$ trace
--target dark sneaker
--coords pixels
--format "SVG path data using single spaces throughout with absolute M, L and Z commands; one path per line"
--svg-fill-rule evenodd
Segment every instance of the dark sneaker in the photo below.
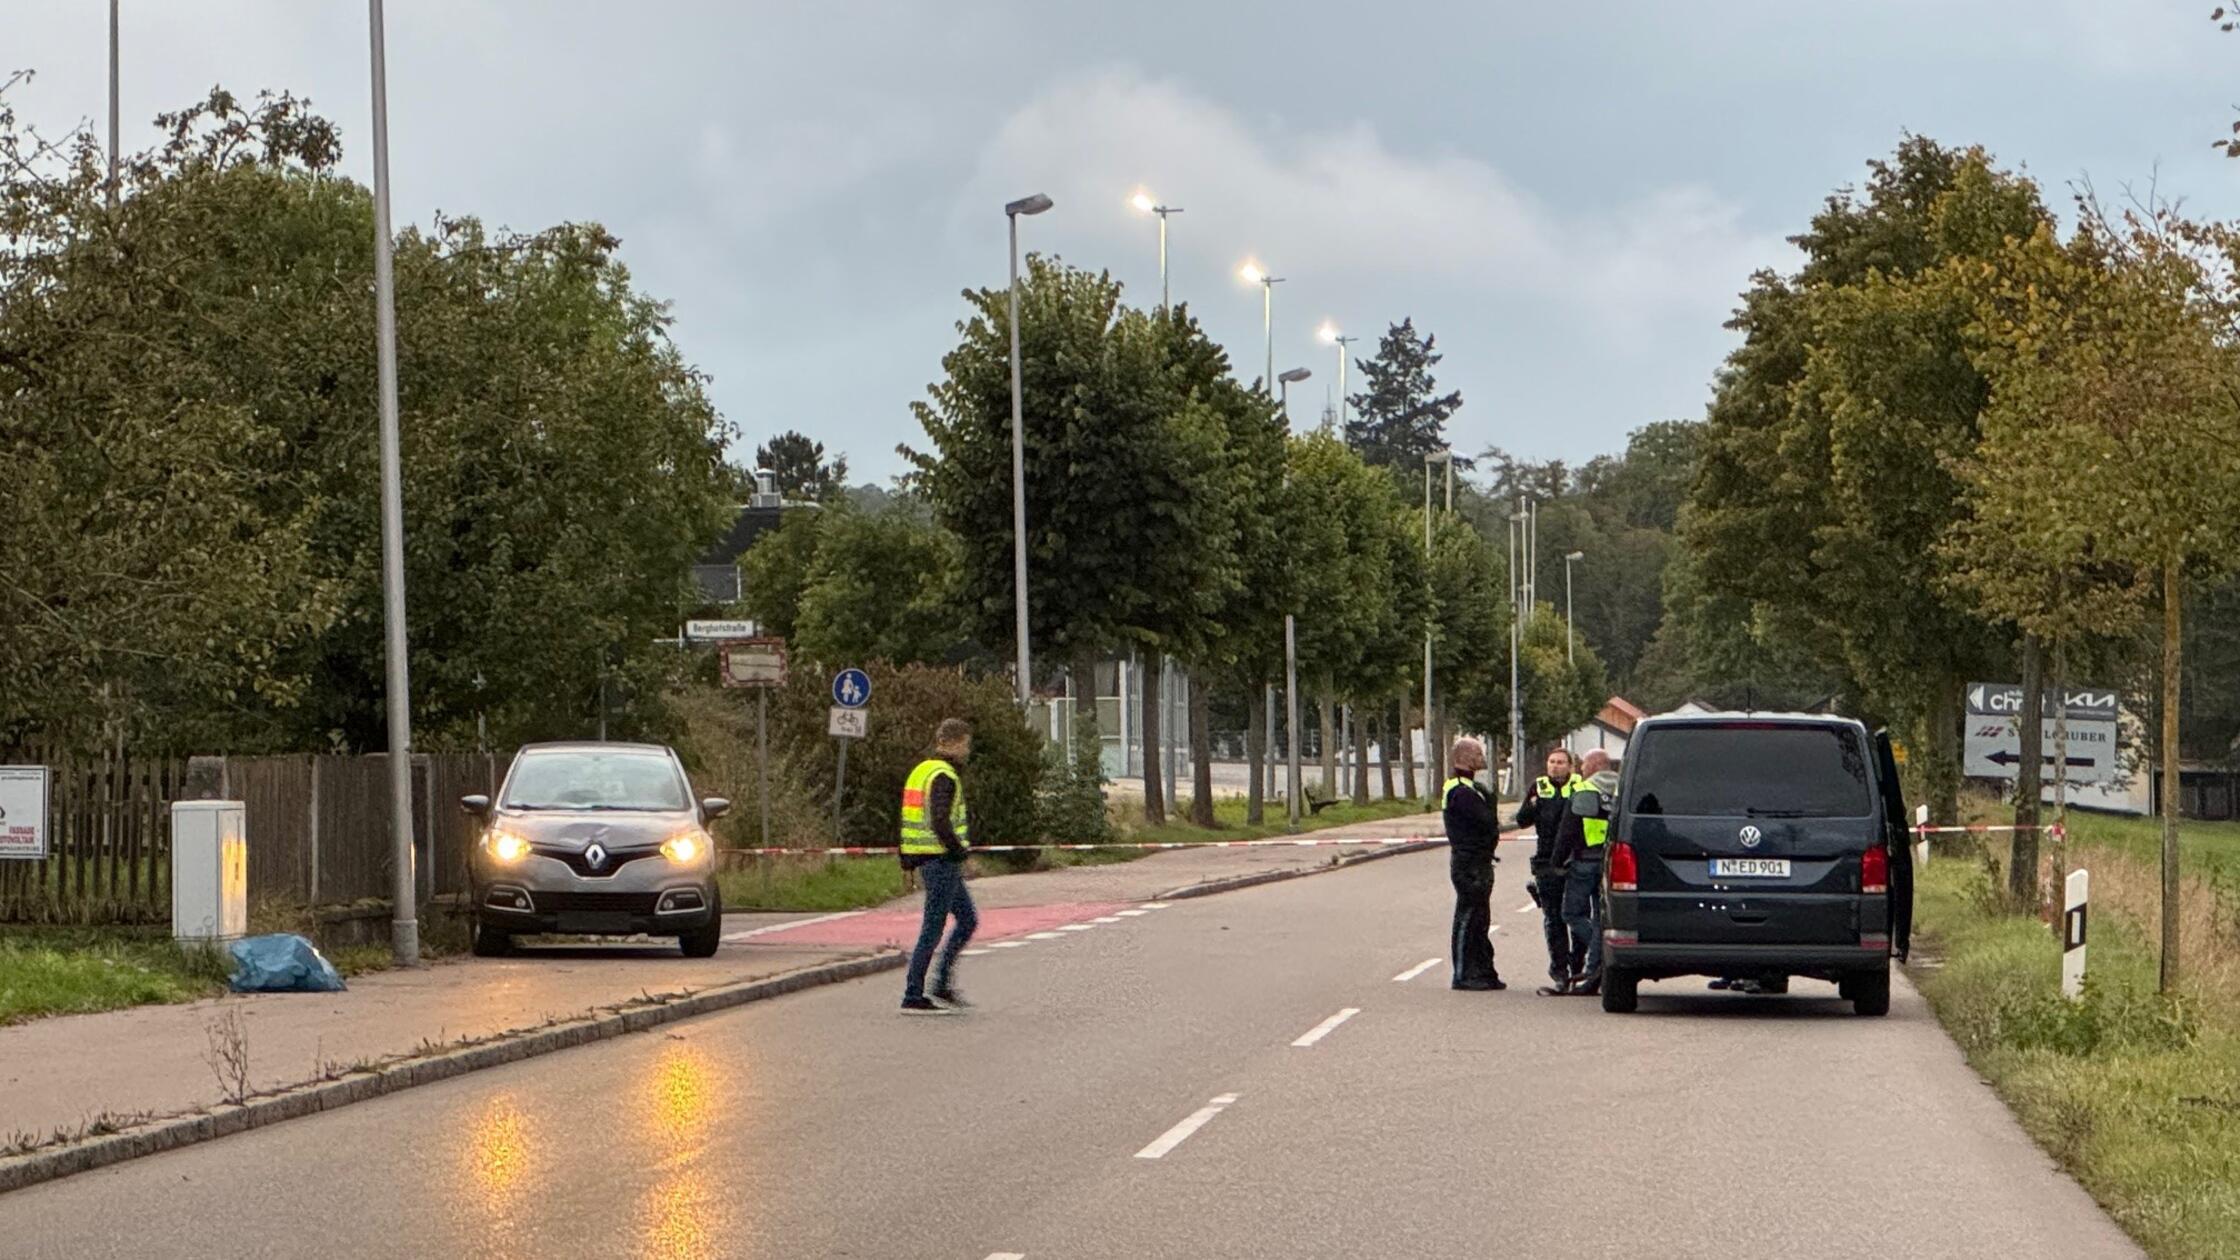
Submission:
M 1508 988 L 1507 984 L 1496 975 L 1488 984 L 1488 988 L 1494 991 L 1504 991 Z
M 950 1009 L 927 997 L 922 996 L 902 999 L 901 1010 L 906 1014 L 932 1014 L 943 1015 L 951 1013 Z
M 1597 996 L 1602 990 L 1602 976 L 1598 973 L 1591 976 L 1574 979 L 1567 990 L 1569 995 L 1580 996 Z
M 935 990 L 930 995 L 934 1001 L 944 1006 L 957 1010 L 968 1009 L 973 1005 L 952 988 Z
M 1566 979 L 1558 979 L 1548 985 L 1540 986 L 1535 992 L 1540 996 L 1564 996 L 1569 994 L 1570 981 Z

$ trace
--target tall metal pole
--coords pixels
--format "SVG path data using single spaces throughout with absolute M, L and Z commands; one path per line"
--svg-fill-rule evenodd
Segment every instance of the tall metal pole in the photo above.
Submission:
M 1337 402 L 1336 418 L 1338 427 L 1342 430 L 1346 420 L 1347 395 L 1346 388 L 1348 365 L 1348 346 L 1359 338 L 1341 335 L 1337 335 L 1331 338 L 1337 350 L 1338 363 Z
M 1509 520 L 1510 566 L 1512 574 L 1512 621 L 1510 639 L 1510 751 L 1511 773 L 1517 790 L 1521 792 L 1521 729 L 1521 702 L 1518 658 L 1522 628 L 1522 616 L 1517 597 L 1521 592 L 1521 584 L 1515 576 L 1520 545 L 1520 513 L 1513 513 Z
M 1287 811 L 1290 824 L 1296 826 L 1300 820 L 1301 771 L 1299 730 L 1300 714 L 1297 680 L 1297 653 L 1294 615 L 1285 614 L 1286 696 Z
M 1264 293 L 1264 338 L 1266 351 L 1265 374 L 1263 378 L 1264 385 L 1274 383 L 1272 344 L 1272 289 L 1276 279 L 1272 277 L 1262 277 Z
M 1567 665 L 1575 665 L 1575 624 L 1573 620 L 1573 591 L 1572 568 L 1575 555 L 1567 555 L 1565 559 L 1565 618 L 1567 634 Z
M 1440 751 L 1437 747 L 1439 733 L 1433 715 L 1433 634 L 1427 624 L 1424 646 L 1423 698 L 1426 780 L 1427 788 L 1434 793 L 1439 789 L 1429 781 L 1433 778 L 1433 767 L 1438 764 Z M 1433 534 L 1431 514 L 1431 461 L 1427 455 L 1424 466 L 1425 483 L 1424 500 L 1424 542 L 1427 568 L 1433 551 Z M 1341 371 L 1343 363 L 1341 344 Z
M 1023 411 L 1019 316 L 1018 241 L 1018 212 L 1008 212 L 1010 251 L 1009 329 L 1012 419 L 1012 457 L 1017 701 L 1024 713 L 1031 704 L 1031 677 L 1023 457 Z
M 409 694 L 401 473 L 401 434 L 399 421 L 385 71 L 385 38 L 382 0 L 369 0 L 371 62 L 380 470 L 386 673 L 386 711 L 391 797 L 392 865 L 392 949 L 398 966 L 419 964 L 419 935 L 416 915 Z
M 1159 226 L 1159 255 L 1162 290 L 1160 310 L 1163 317 L 1171 310 L 1169 287 L 1168 248 L 1168 210 L 1161 206 L 1157 211 Z
M 118 173 L 120 141 L 120 78 L 119 0 L 110 0 L 109 15 L 108 201 L 112 208 L 117 204 L 120 194 Z

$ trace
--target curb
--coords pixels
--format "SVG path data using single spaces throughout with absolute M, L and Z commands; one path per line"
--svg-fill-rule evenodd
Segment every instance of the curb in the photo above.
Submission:
M 1326 865 L 1263 872 L 1203 882 L 1160 893 L 1150 900 L 1173 900 L 1193 898 L 1330 872 L 1362 863 L 1443 846 L 1444 842 L 1427 840 L 1403 845 L 1384 846 L 1368 852 L 1342 857 Z
M 501 1034 L 492 1040 L 262 1097 L 240 1105 L 223 1104 L 208 1111 L 154 1122 L 60 1147 L 0 1158 L 0 1194 L 102 1167 L 342 1107 L 478 1071 L 806 989 L 900 968 L 907 959 L 891 951 L 708 989 L 663 1004 L 630 1008 L 518 1034 Z

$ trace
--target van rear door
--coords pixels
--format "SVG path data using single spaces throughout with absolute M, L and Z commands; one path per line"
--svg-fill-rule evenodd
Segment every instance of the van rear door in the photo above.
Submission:
M 1723 719 L 1647 726 L 1637 733 L 1622 791 L 1622 837 L 1634 847 L 1638 865 L 1638 928 L 1641 943 L 1855 945 L 1860 935 L 1860 853 L 1880 840 L 1883 823 L 1863 731 L 1853 723 Z

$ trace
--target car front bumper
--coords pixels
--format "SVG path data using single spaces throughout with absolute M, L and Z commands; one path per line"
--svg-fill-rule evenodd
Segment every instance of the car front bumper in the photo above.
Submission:
M 474 910 L 478 920 L 499 930 L 518 934 L 621 935 L 675 935 L 707 926 L 721 911 L 711 869 L 680 867 L 657 856 L 627 862 L 608 877 L 578 876 L 561 861 L 534 854 L 520 862 L 502 865 L 486 859 L 476 862 L 473 885 Z

